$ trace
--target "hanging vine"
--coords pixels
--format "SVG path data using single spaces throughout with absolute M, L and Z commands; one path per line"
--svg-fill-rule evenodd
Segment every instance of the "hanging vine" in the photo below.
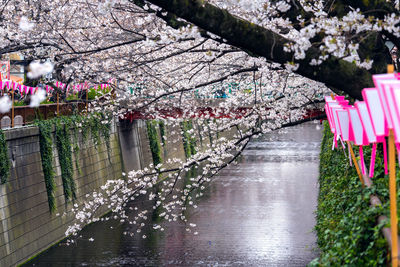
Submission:
M 193 133 L 189 134 L 189 142 L 191 151 L 191 155 L 195 155 L 197 153 L 196 148 L 196 139 L 194 134 L 193 125 L 191 120 L 190 119 L 187 123 L 188 128 L 188 132 L 189 130 L 193 132 Z
M 161 140 L 162 140 L 165 133 L 163 122 L 159 122 L 147 120 L 146 123 L 149 142 L 151 152 L 153 161 L 153 164 L 155 167 L 161 163 L 162 163 L 161 150 L 161 146 L 158 138 L 158 134 L 156 128 L 157 123 L 160 129 Z M 157 204 L 159 197 L 159 193 L 161 189 L 161 185 L 157 183 L 154 187 L 153 191 L 155 195 L 154 202 L 156 207 L 152 215 L 153 222 L 160 222 L 161 218 L 159 215 L 163 209 L 161 205 Z M 159 180 L 163 180 L 161 174 L 159 174 L 158 177 Z M 157 172 L 160 169 L 156 168 Z
M 150 148 L 153 160 L 154 166 L 156 166 L 162 162 L 160 144 L 158 140 L 158 136 L 157 131 L 155 126 L 155 122 L 149 120 L 147 121 L 146 122 L 147 130 L 150 146 Z
M 165 124 L 163 120 L 161 120 L 159 121 L 160 137 L 162 146 L 164 147 L 165 145 L 164 139 L 166 134 Z
M 199 140 L 200 142 L 200 146 L 203 147 L 203 136 L 202 138 L 203 127 L 196 121 L 195 120 L 196 127 L 198 131 Z
M 55 120 L 55 124 L 56 142 L 59 160 L 60 165 L 61 169 L 61 179 L 62 177 L 64 195 L 66 202 L 76 199 L 76 187 L 75 182 L 73 178 L 73 169 L 72 158 L 71 143 L 69 131 L 70 127 L 70 121 L 66 119 L 60 118 Z
M 8 153 L 7 143 L 5 139 L 4 133 L 0 128 L 0 183 L 3 184 L 7 182 L 10 174 L 10 162 L 9 158 Z
M 44 178 L 47 193 L 49 208 L 50 212 L 55 212 L 56 208 L 55 196 L 54 191 L 56 187 L 54 179 L 53 160 L 53 143 L 51 135 L 52 133 L 52 123 L 49 121 L 39 121 L 35 123 L 39 129 L 39 139 L 41 159 Z
M 107 153 L 109 161 L 111 160 L 111 146 L 110 142 L 111 124 L 111 116 L 108 116 L 104 114 L 100 114 L 101 120 L 99 124 L 100 134 L 104 139 L 106 145 L 107 151 Z
M 209 121 L 211 120 L 207 119 L 205 121 L 207 128 L 208 134 L 210 145 L 214 144 L 213 143 L 213 140 L 210 127 L 209 125 Z
M 85 144 L 87 143 L 88 138 L 90 129 L 91 129 L 90 121 L 87 118 L 86 120 L 81 117 L 80 118 L 80 126 L 81 130 L 80 130 L 82 138 L 82 143 Z
M 55 185 L 54 179 L 55 173 L 53 169 L 53 144 L 52 137 L 53 125 L 55 129 L 55 139 L 61 170 L 61 175 L 63 186 L 63 191 L 66 202 L 76 199 L 76 185 L 73 176 L 73 162 L 72 153 L 74 154 L 75 162 L 75 167 L 80 174 L 82 172 L 79 163 L 80 146 L 79 148 L 79 133 L 81 133 L 83 143 L 86 143 L 88 136 L 88 132 L 90 129 L 91 136 L 96 146 L 102 143 L 100 137 L 104 138 L 107 148 L 107 152 L 110 160 L 110 143 L 111 117 L 101 114 L 96 114 L 89 117 L 78 116 L 60 117 L 45 121 L 37 121 L 36 124 L 39 128 L 40 153 L 41 153 L 42 164 L 50 211 L 53 212 L 56 208 L 54 193 Z M 1 160 L 0 165 L 0 173 L 2 176 L 2 167 L 6 162 L 6 160 Z M 1 149 L 0 154 L 0 160 L 4 152 L 5 149 Z M 0 134 L 0 147 L 2 138 Z M 72 137 L 70 132 L 72 129 Z M 71 141 L 73 136 L 73 143 Z
M 181 123 L 182 133 L 183 131 L 182 137 L 185 155 L 186 158 L 189 158 L 197 153 L 196 148 L 196 141 L 195 136 L 194 138 L 190 132 L 191 132 L 193 128 L 192 122 L 189 119 L 188 121 L 184 121 Z
M 91 136 L 93 139 L 94 143 L 96 146 L 96 147 L 101 143 L 100 134 L 100 126 L 101 122 L 99 118 L 96 116 L 91 116 L 91 119 L 87 121 L 90 126 Z
M 72 148 L 73 150 L 75 162 L 75 166 L 79 174 L 82 174 L 82 171 L 80 167 L 79 160 L 80 149 L 79 144 L 79 135 L 78 137 L 79 129 L 79 125 L 81 125 L 82 119 L 82 117 L 80 116 L 71 116 L 70 118 L 73 129 L 72 133 L 73 133 L 74 140 Z

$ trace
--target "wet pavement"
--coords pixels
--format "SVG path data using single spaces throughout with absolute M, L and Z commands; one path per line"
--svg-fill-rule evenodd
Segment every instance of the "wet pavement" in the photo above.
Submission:
M 150 228 L 143 232 L 149 237 L 145 239 L 123 235 L 124 231 L 131 230 L 125 225 L 121 226 L 114 222 L 98 223 L 87 227 L 82 233 L 83 238 L 93 237 L 95 241 L 79 240 L 77 244 L 67 246 L 63 243 L 55 246 L 30 262 L 27 266 L 305 266 L 314 258 L 318 256 L 316 249 L 316 238 L 312 230 L 315 224 L 315 214 L 318 189 L 317 185 L 319 145 L 321 140 L 321 132 L 313 122 L 274 132 L 253 141 L 244 152 L 239 164 L 224 169 L 205 191 L 205 196 L 198 202 L 198 207 L 190 216 L 190 222 L 197 224 L 198 235 L 187 233 L 185 225 L 178 223 L 170 223 L 164 232 L 155 232 Z

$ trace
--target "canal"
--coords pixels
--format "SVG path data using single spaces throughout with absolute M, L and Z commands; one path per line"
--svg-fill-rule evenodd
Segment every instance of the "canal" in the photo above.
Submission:
M 237 165 L 230 166 L 222 171 L 217 178 L 213 180 L 198 204 L 198 208 L 189 216 L 190 222 L 197 225 L 198 235 L 186 232 L 186 226 L 178 222 L 166 224 L 165 232 L 155 231 L 150 227 L 142 232 L 148 237 L 144 240 L 139 235 L 129 236 L 122 233 L 135 230 L 128 225 L 121 225 L 112 221 L 93 224 L 81 231 L 82 240 L 67 246 L 65 242 L 58 244 L 29 262 L 26 266 L 304 266 L 319 254 L 316 249 L 316 236 L 312 231 L 315 224 L 315 217 L 318 189 L 317 183 L 319 147 L 322 133 L 317 124 L 308 123 L 273 132 L 251 142 L 244 152 Z M 93 241 L 87 240 L 91 237 Z

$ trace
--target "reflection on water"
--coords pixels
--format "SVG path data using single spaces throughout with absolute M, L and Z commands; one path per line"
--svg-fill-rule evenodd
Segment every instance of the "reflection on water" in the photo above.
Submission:
M 198 235 L 187 233 L 185 224 L 177 222 L 166 224 L 164 232 L 153 232 L 151 224 L 140 232 L 148 237 L 144 240 L 137 235 L 132 237 L 124 235 L 124 231 L 135 231 L 136 227 L 129 225 L 121 225 L 112 221 L 93 224 L 82 231 L 82 236 L 86 240 L 80 240 L 75 244 L 68 246 L 62 243 L 54 247 L 27 264 L 27 266 L 304 266 L 318 254 L 315 250 L 315 235 L 311 232 L 315 222 L 313 213 L 316 208 L 317 193 L 318 155 L 321 132 L 311 123 L 268 134 L 252 142 L 243 154 L 238 165 L 225 168 L 208 187 L 198 205 L 198 209 L 188 214 L 191 222 L 197 224 Z M 94 237 L 94 242 L 87 241 L 88 237 Z M 134 205 L 152 205 L 144 202 Z

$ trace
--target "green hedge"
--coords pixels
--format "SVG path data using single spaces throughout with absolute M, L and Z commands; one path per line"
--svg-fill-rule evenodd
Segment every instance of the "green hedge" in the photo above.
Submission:
M 320 156 L 320 172 L 319 183 L 320 187 L 318 201 L 316 230 L 320 252 L 320 257 L 311 262 L 309 266 L 385 266 L 387 262 L 388 249 L 387 244 L 380 231 L 383 225 L 377 225 L 377 217 L 382 214 L 387 214 L 387 179 L 383 176 L 381 159 L 378 155 L 376 173 L 379 178 L 374 179 L 375 186 L 370 189 L 363 189 L 354 167 L 349 165 L 349 161 L 342 149 L 331 150 L 333 137 L 327 124 L 325 124 Z M 370 208 L 369 196 L 373 193 L 379 195 L 385 206 Z M 369 158 L 369 150 L 366 149 L 366 157 Z

